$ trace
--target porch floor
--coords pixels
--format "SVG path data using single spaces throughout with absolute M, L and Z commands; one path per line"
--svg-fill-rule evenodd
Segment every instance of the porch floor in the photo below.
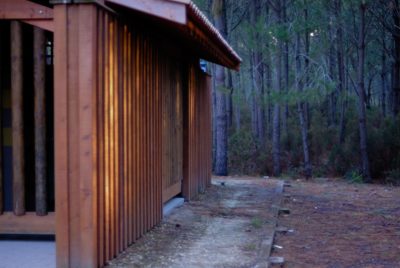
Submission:
M 0 268 L 29 268 L 42 268 L 44 267 L 49 268 L 56 267 L 55 252 L 55 242 L 43 241 L 22 241 L 0 240 Z

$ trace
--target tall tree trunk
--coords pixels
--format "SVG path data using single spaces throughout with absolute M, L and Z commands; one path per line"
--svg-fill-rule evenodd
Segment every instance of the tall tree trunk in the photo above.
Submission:
M 339 133 L 339 144 L 343 144 L 345 140 L 345 121 L 346 123 L 345 117 L 346 107 L 345 84 L 345 74 L 344 55 L 343 40 L 343 36 L 342 21 L 340 17 L 341 16 L 342 8 L 341 0 L 335 0 L 335 15 L 337 22 L 337 27 L 336 31 L 337 37 L 337 61 L 338 81 L 337 90 L 340 97 L 340 110 Z
M 232 73 L 229 69 L 227 72 L 228 76 L 227 81 L 227 87 L 229 91 L 227 95 L 226 101 L 227 113 L 227 126 L 229 130 L 232 126 L 233 120 L 232 121 L 233 115 L 233 104 L 232 100 L 233 92 L 233 84 Z
M 284 46 L 284 85 L 283 87 L 286 94 L 288 94 L 289 86 L 289 41 L 285 39 Z M 287 144 L 286 144 L 289 149 L 290 147 L 289 129 L 288 124 L 289 110 L 289 106 L 287 102 L 285 102 L 285 104 L 283 116 L 283 132 L 286 137 Z M 283 20 L 285 24 L 288 23 L 287 12 L 287 0 L 283 0 Z
M 297 106 L 302 138 L 302 142 L 304 159 L 304 173 L 307 179 L 312 177 L 312 166 L 311 164 L 309 150 L 308 131 L 304 115 L 304 107 L 303 103 L 299 102 L 298 101 Z M 302 72 L 300 47 L 301 45 L 300 39 L 300 35 L 301 34 L 297 33 L 296 40 L 296 87 L 300 94 L 303 90 L 303 85 L 301 79 L 301 72 Z
M 251 112 L 251 127 L 252 135 L 254 139 L 257 139 L 257 128 L 258 124 L 257 107 L 257 97 L 255 77 L 255 66 L 253 54 L 252 52 L 252 56 L 250 59 L 250 72 L 251 84 L 250 88 L 251 102 L 251 108 L 250 106 Z
M 309 76 L 310 62 L 309 58 L 310 52 L 310 35 L 308 21 L 308 10 L 307 6 L 304 10 L 304 17 L 306 30 L 305 31 L 305 86 L 309 86 L 310 81 L 309 80 Z M 304 111 L 307 128 L 308 130 L 310 127 L 311 123 L 311 119 L 310 108 L 308 102 L 304 102 Z
M 400 109 L 400 17 L 399 0 L 392 0 L 393 6 L 393 10 L 392 15 L 394 23 L 393 28 L 392 34 L 394 42 L 393 53 L 393 57 L 394 61 L 392 67 L 392 107 L 393 115 L 395 116 L 399 113 Z
M 366 112 L 365 101 L 366 103 L 365 95 L 364 74 L 365 52 L 365 20 L 366 4 L 361 3 L 359 7 L 360 19 L 359 31 L 358 50 L 358 102 L 359 124 L 360 146 L 362 166 L 362 174 L 365 181 L 370 181 L 371 179 L 369 165 L 369 161 L 367 147 L 367 137 L 366 116 Z
M 235 103 L 237 104 L 233 105 L 234 109 L 235 126 L 235 130 L 238 131 L 241 129 L 241 107 L 240 103 Z M 240 72 L 236 72 L 238 86 L 238 90 L 241 90 L 242 86 L 242 81 L 240 74 Z M 238 93 L 241 94 L 241 93 L 242 92 Z M 237 92 L 236 94 L 238 94 Z
M 380 99 L 381 105 L 381 112 L 383 117 L 385 118 L 386 116 L 386 50 L 385 35 L 385 31 L 382 30 L 382 46 L 381 65 L 381 72 L 380 77 L 381 75 L 381 101 Z
M 216 160 L 215 171 L 216 175 L 226 176 L 228 172 L 227 165 L 227 124 L 226 101 L 226 96 L 223 89 L 225 81 L 225 71 L 222 66 L 216 65 L 215 68 L 216 93 L 215 91 L 216 99 L 216 144 Z M 216 27 L 223 35 L 226 33 L 225 6 L 224 0 L 214 0 L 212 10 L 214 21 Z
M 216 99 L 216 79 L 215 74 L 212 78 L 212 105 L 213 109 L 212 114 L 212 140 L 213 138 L 212 144 L 213 142 L 212 149 L 212 159 L 213 157 L 212 165 L 212 169 L 214 173 L 216 168 L 216 164 L 217 138 L 217 118 Z M 216 65 L 212 65 L 212 73 L 214 74 L 216 73 L 215 66 Z
M 262 147 L 265 142 L 265 111 L 263 103 L 264 94 L 263 83 L 263 71 L 262 54 L 260 46 L 260 38 L 259 34 L 256 30 L 253 37 L 255 46 L 253 47 L 252 56 L 252 66 L 253 74 L 252 72 L 253 84 L 253 111 L 252 116 L 253 136 L 257 137 L 257 138 Z M 259 0 L 252 0 L 251 5 L 250 22 L 252 25 L 256 25 L 259 17 L 261 9 Z
M 280 157 L 281 153 L 280 152 L 280 116 L 281 108 L 279 103 L 275 103 L 273 107 L 273 127 L 272 142 L 273 166 L 273 170 L 274 176 L 280 176 L 281 172 Z M 277 44 L 277 51 L 273 57 L 274 59 L 275 70 L 274 89 L 276 93 L 280 92 L 282 85 L 282 61 L 283 47 L 282 40 L 278 39 Z M 281 1 L 277 0 L 274 3 L 274 7 L 273 9 L 275 17 L 276 23 L 281 23 L 282 14 Z
M 264 73 L 263 80 L 265 99 L 266 101 L 265 106 L 266 112 L 265 110 L 266 124 L 266 132 L 267 132 L 266 136 L 268 140 L 272 140 L 272 134 L 273 130 L 272 123 L 272 114 L 273 106 L 270 101 L 271 92 L 272 86 L 273 88 L 272 82 L 273 78 L 272 71 L 272 62 L 271 64 L 272 59 L 270 51 L 270 48 L 271 44 L 267 43 L 265 45 L 266 54 L 265 55 L 265 61 L 263 65 L 263 69 Z M 270 8 L 267 4 L 264 10 L 265 17 L 268 18 L 270 17 Z
M 334 68 L 335 70 L 335 51 L 333 39 L 334 39 L 333 29 L 329 23 L 328 28 L 329 38 L 330 42 L 328 58 L 329 62 L 329 75 L 331 80 L 334 81 L 336 80 Z M 329 95 L 329 99 L 328 120 L 328 125 L 332 126 L 336 125 L 336 115 L 337 101 L 338 91 L 337 89 Z

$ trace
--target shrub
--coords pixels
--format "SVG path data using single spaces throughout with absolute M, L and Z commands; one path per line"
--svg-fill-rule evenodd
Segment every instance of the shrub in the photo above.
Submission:
M 249 131 L 241 130 L 234 133 L 229 137 L 228 144 L 229 151 L 228 152 L 228 166 L 230 173 L 237 174 L 241 174 L 256 175 L 266 173 L 267 152 L 266 148 L 261 148 L 260 144 L 253 137 Z
M 397 186 L 400 186 L 400 169 L 392 169 L 394 170 L 387 171 L 385 175 L 386 175 L 385 181 L 388 185 L 389 184 Z

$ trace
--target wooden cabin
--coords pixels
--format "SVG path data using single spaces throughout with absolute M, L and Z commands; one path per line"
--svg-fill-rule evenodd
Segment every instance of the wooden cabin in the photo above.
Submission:
M 210 184 L 211 172 L 211 90 L 210 77 L 199 68 L 200 58 L 237 70 L 241 60 L 238 56 L 194 4 L 186 0 L 0 0 L 0 102 L 2 106 L 0 118 L 1 130 L 0 171 L 0 234 L 55 234 L 57 267 L 97 267 L 102 266 L 161 221 L 163 204 L 178 194 L 188 200 L 193 198 Z

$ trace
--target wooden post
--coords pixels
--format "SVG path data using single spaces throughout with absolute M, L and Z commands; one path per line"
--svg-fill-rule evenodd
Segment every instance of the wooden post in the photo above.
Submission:
M 4 207 L 3 202 L 3 169 L 2 171 L 3 164 L 2 157 L 3 141 L 3 137 L 2 132 L 3 134 L 2 121 L 2 110 L 3 104 L 2 99 L 3 101 L 2 94 L 4 82 L 4 60 L 3 45 L 1 41 L 0 43 L 0 216 L 3 212 Z M 0 24 L 0 36 L 4 35 L 3 25 Z
M 97 169 L 97 153 L 95 144 L 97 135 L 96 115 L 97 71 L 96 65 L 97 45 L 97 23 L 98 7 L 94 4 L 73 4 L 69 5 L 57 4 L 54 8 L 54 21 L 55 25 L 54 40 L 55 61 L 54 70 L 55 77 L 54 90 L 54 113 L 55 143 L 57 147 L 55 151 L 56 213 L 56 251 L 57 267 L 98 267 L 97 258 L 98 249 L 97 236 Z
M 11 21 L 11 80 L 12 102 L 12 136 L 13 168 L 13 206 L 14 214 L 19 216 L 25 214 L 25 196 L 24 173 L 24 169 L 25 165 L 24 160 L 24 147 L 23 124 L 23 86 L 22 82 L 23 78 L 22 40 L 22 34 L 21 23 L 17 21 Z
M 34 101 L 35 135 L 35 168 L 36 190 L 36 215 L 43 216 L 47 214 L 47 201 L 46 182 L 47 174 L 46 170 L 47 166 L 46 145 L 46 119 L 45 86 L 45 31 L 37 27 L 34 27 Z

